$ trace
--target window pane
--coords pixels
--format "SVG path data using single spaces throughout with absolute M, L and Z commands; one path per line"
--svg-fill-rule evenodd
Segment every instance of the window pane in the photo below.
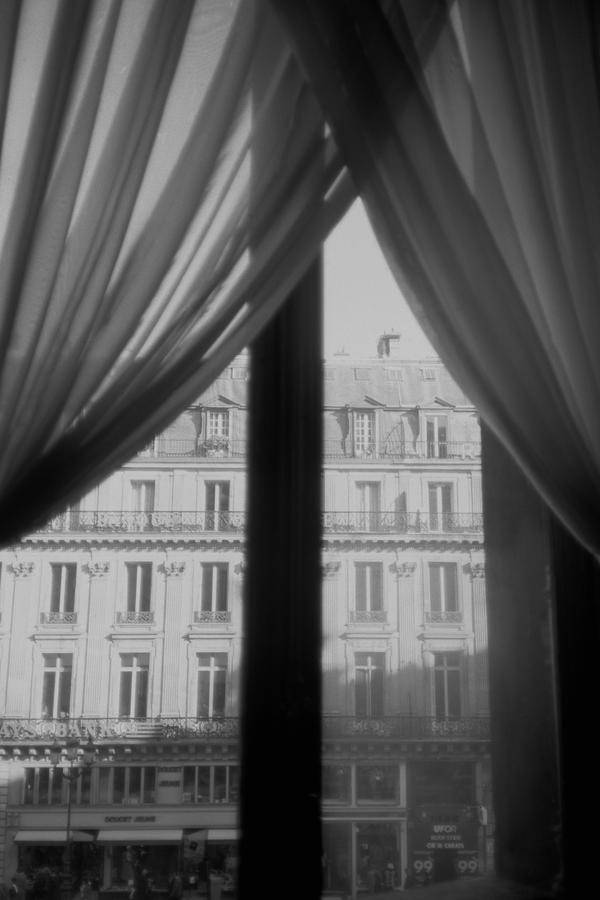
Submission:
M 199 766 L 197 772 L 198 777 L 197 786 L 197 802 L 204 803 L 208 803 L 210 800 L 210 767 L 206 766 Z
M 156 769 L 153 767 L 144 767 L 144 786 L 143 803 L 153 803 L 155 799 L 155 791 Z
M 322 769 L 322 798 L 324 802 L 330 801 L 345 802 L 349 802 L 350 798 L 350 768 L 347 766 L 324 765 Z
M 110 788 L 110 778 L 111 770 L 107 767 L 98 768 L 98 803 L 111 803 Z
M 121 671 L 120 686 L 119 713 L 120 716 L 130 716 L 132 711 L 132 695 L 132 671 Z
M 218 803 L 222 803 L 226 801 L 227 797 L 227 766 L 214 766 L 214 793 L 213 802 Z
M 397 766 L 359 765 L 357 769 L 357 797 L 358 801 L 371 800 L 385 800 L 392 801 L 397 799 L 398 785 L 398 771 Z
M 125 797 L 125 775 L 126 771 L 125 767 L 120 766 L 113 768 L 113 794 L 112 803 L 121 803 Z
M 140 668 L 137 673 L 136 684 L 135 711 L 135 716 L 139 718 L 146 717 L 147 713 L 148 685 L 148 667 Z

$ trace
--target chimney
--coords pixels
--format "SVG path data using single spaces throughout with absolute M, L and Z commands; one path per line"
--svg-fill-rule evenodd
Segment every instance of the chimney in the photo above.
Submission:
M 389 329 L 377 339 L 377 354 L 380 359 L 398 359 L 401 357 L 400 350 L 400 342 L 401 334 L 393 329 Z

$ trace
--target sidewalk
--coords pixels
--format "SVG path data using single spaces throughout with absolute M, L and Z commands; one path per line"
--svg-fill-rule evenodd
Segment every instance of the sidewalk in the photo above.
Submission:
M 361 891 L 358 895 L 357 900 L 552 900 L 552 896 L 549 892 L 531 887 L 521 885 L 491 876 L 473 876 L 475 877 L 431 884 L 425 887 L 412 888 L 402 891 L 383 892 L 374 894 L 368 894 Z

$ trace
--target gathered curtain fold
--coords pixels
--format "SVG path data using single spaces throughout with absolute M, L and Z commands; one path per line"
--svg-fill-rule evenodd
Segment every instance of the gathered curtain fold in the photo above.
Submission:
M 600 328 L 600 150 L 599 25 L 597 8 L 584 0 L 453 0 L 373 0 L 298 1 L 271 0 L 292 42 L 356 184 L 388 262 L 423 329 L 482 416 L 564 524 L 591 552 L 600 553 L 600 354 L 596 351 Z
M 269 6 L 259 0 L 82 0 L 6 1 L 0 11 L 0 72 L 0 428 L 4 442 L 0 458 L 0 543 L 10 543 L 43 522 L 130 458 L 208 386 L 237 352 L 247 346 L 282 302 L 354 198 L 355 189 L 290 48 Z

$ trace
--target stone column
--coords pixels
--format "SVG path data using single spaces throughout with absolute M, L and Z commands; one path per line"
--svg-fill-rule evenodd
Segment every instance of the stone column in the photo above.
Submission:
M 82 659 L 80 660 L 82 683 L 80 714 L 84 716 L 103 716 L 106 712 L 106 698 L 108 690 L 108 654 L 106 648 L 106 630 L 107 620 L 113 611 L 107 609 L 107 588 L 111 572 L 110 562 L 103 560 L 93 560 L 83 567 L 89 578 L 89 585 L 87 610 L 80 610 L 78 614 L 82 617 L 81 625 L 85 630 L 85 646 Z
M 329 562 L 322 563 L 322 667 L 323 689 L 323 710 L 325 714 L 345 711 L 341 692 L 342 677 L 342 668 L 345 664 L 342 654 L 342 646 L 339 637 L 340 629 L 338 619 L 339 606 L 338 601 L 338 591 L 340 562 Z
M 420 645 L 416 638 L 419 630 L 419 606 L 415 592 L 415 576 L 417 568 L 416 563 L 403 561 L 399 555 L 392 568 L 396 575 L 397 583 L 398 672 L 398 713 L 404 715 L 417 714 L 420 704 L 420 691 L 418 683 L 418 674 L 421 668 Z
M 156 688 L 160 693 L 155 707 L 161 716 L 170 716 L 177 717 L 183 714 L 180 703 L 181 635 L 181 620 L 185 582 L 186 562 L 179 560 L 168 560 L 161 568 L 165 578 L 164 603 L 164 618 L 162 623 L 162 659 L 157 655 L 155 662 L 160 668 L 160 674 Z
M 5 715 L 21 717 L 31 715 L 32 645 L 28 637 L 31 633 L 35 564 L 30 560 L 18 560 L 7 567 L 13 576 L 12 597 L 10 620 L 7 624 L 8 641 L 4 706 Z
M 471 578 L 472 596 L 472 606 L 474 639 L 475 711 L 477 715 L 489 714 L 488 646 L 485 577 L 485 566 L 483 562 L 471 562 L 468 567 Z

